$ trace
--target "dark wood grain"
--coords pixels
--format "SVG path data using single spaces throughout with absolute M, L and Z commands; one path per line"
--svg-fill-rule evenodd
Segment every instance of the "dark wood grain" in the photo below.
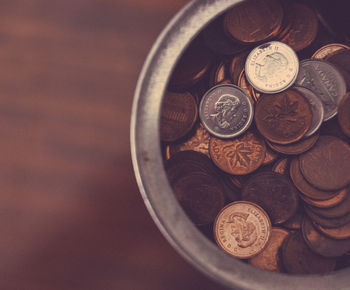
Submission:
M 0 289 L 32 290 L 93 289 L 223 289 L 189 266 L 167 243 L 153 223 L 140 197 L 133 173 L 130 156 L 129 141 L 130 110 L 137 77 L 150 47 L 165 24 L 188 1 L 134 0 L 34 0 L 30 1 L 1 0 L 0 5 L 0 227 Z

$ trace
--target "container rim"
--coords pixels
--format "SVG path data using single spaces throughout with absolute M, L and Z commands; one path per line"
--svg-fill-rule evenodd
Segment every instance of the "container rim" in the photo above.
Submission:
M 349 270 L 342 270 L 324 275 L 309 275 L 305 276 L 281 274 L 261 270 L 233 258 L 221 250 L 204 236 L 193 224 L 188 218 L 175 198 L 165 173 L 163 164 L 159 134 L 159 126 L 161 103 L 169 78 L 177 61 L 185 49 L 204 26 L 214 18 L 242 0 L 194 0 L 188 4 L 179 12 L 175 16 L 163 30 L 153 46 L 145 62 L 139 77 L 135 92 L 132 110 L 130 139 L 132 160 L 137 181 L 142 197 L 149 212 L 161 232 L 174 248 L 187 260 L 206 275 L 226 286 L 233 289 L 266 289 L 270 290 L 279 289 L 345 289 L 349 287 Z

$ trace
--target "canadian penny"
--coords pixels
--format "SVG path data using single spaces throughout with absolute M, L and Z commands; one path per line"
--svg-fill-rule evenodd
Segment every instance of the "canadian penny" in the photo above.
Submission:
M 185 136 L 191 130 L 194 125 L 198 115 L 197 105 L 195 100 L 193 96 L 188 92 L 182 93 L 175 93 L 167 91 L 164 96 L 162 105 L 160 127 L 160 137 L 162 141 L 171 142 L 175 141 Z
M 322 208 L 330 208 L 336 206 L 344 201 L 344 200 L 347 196 L 347 191 L 343 189 L 344 190 L 341 190 L 335 195 L 329 199 L 325 200 L 318 200 L 312 199 L 302 194 L 300 196 L 304 202 L 313 207 Z
M 238 136 L 245 132 L 248 129 L 252 122 L 254 113 L 253 105 L 250 99 L 242 89 L 234 85 L 229 85 L 225 84 L 223 85 L 219 85 L 209 89 L 202 99 L 200 104 L 199 111 L 200 118 L 205 128 L 213 135 L 220 138 L 230 138 Z
M 307 151 L 312 148 L 317 141 L 319 137 L 319 134 L 314 134 L 313 136 L 306 138 L 304 138 L 294 143 L 284 145 L 280 144 L 273 143 L 268 141 L 266 142 L 269 146 L 271 148 L 275 151 L 283 154 L 290 155 L 298 155 Z
M 263 162 L 263 165 L 267 165 L 272 163 L 278 158 L 278 154 L 270 149 L 271 148 L 266 147 L 266 151 L 265 158 Z
M 260 133 L 271 142 L 279 144 L 289 144 L 300 140 L 307 132 L 311 126 L 312 116 L 311 108 L 305 97 L 297 91 L 293 89 L 289 89 L 285 91 L 274 95 L 264 94 L 259 100 L 255 109 L 255 123 Z
M 239 175 L 243 175 L 251 173 L 261 166 L 265 158 L 266 146 L 264 140 L 252 132 L 249 131 L 236 139 L 220 139 L 213 137 L 210 138 L 209 149 L 210 155 L 214 163 L 222 170 L 230 174 Z
M 316 214 L 307 207 L 304 207 L 305 213 L 309 216 L 311 220 L 320 225 L 326 228 L 338 228 L 350 222 L 350 214 L 346 215 L 342 217 L 336 218 L 325 218 Z
M 321 100 L 323 104 L 324 108 L 324 121 L 329 120 L 337 114 L 337 108 L 342 98 L 346 92 L 346 84 L 344 78 L 340 72 L 331 64 L 325 61 L 317 59 L 310 59 L 301 61 L 298 75 L 295 84 L 305 87 L 309 89 L 315 93 Z
M 176 65 L 173 73 L 172 73 L 169 85 L 172 90 L 177 91 L 185 89 L 190 87 L 194 85 L 199 81 L 206 75 L 210 68 L 214 60 L 214 55 L 204 46 L 202 41 L 197 37 L 185 51 L 181 57 Z
M 283 91 L 292 86 L 296 79 L 299 69 L 299 62 L 296 53 L 287 45 L 281 42 L 273 41 L 260 45 L 251 51 L 246 60 L 245 69 L 246 76 L 248 81 L 257 91 L 269 94 L 277 93 Z
M 282 259 L 285 270 L 289 273 L 294 274 L 320 274 L 329 272 L 333 270 L 336 263 L 336 259 L 328 259 L 319 255 L 315 254 L 308 246 L 305 242 L 303 237 L 300 231 L 295 231 L 297 232 L 292 233 L 287 237 L 282 246 Z
M 314 252 L 324 257 L 337 257 L 341 256 L 350 250 L 350 239 L 338 240 L 332 239 L 322 234 L 317 230 L 309 218 L 305 218 L 302 225 L 302 230 L 303 236 L 307 244 L 312 250 Z
M 312 56 L 312 58 L 318 59 L 322 59 L 326 60 L 331 56 L 335 54 L 345 50 L 350 49 L 350 47 L 344 44 L 340 43 L 330 43 L 318 49 Z
M 248 260 L 249 263 L 254 266 L 264 270 L 279 272 L 282 272 L 282 267 L 281 262 L 279 258 L 279 251 L 284 241 L 289 234 L 287 230 L 280 228 L 272 228 L 271 236 L 267 245 L 264 250 L 254 257 Z
M 328 208 L 324 208 L 314 207 L 310 206 L 310 209 L 315 213 L 320 216 L 327 218 L 335 218 L 344 216 L 350 213 L 350 192 L 349 188 L 344 188 L 346 189 L 341 190 L 346 192 L 346 195 L 342 202 L 338 204 L 335 206 Z
M 273 165 L 272 170 L 273 172 L 278 173 L 284 175 L 288 173 L 289 164 L 289 160 L 288 158 L 284 158 L 279 160 Z
M 335 191 L 323 191 L 318 189 L 314 187 L 306 181 L 300 170 L 299 160 L 300 159 L 296 158 L 291 161 L 290 168 L 290 176 L 293 182 L 296 187 L 302 194 L 311 199 L 316 200 L 328 200 L 336 195 L 338 193 Z
M 215 220 L 214 227 L 214 234 L 217 244 L 226 252 L 234 257 L 241 259 L 247 259 L 256 255 L 262 251 L 268 243 L 271 233 L 271 223 L 269 217 L 263 209 L 254 203 L 243 201 L 238 201 L 229 204 L 220 211 Z
M 249 0 L 247 1 L 243 1 L 236 5 L 225 14 L 224 19 L 224 28 L 228 34 L 235 40 L 245 43 L 256 43 L 270 38 L 277 35 L 281 27 L 283 16 L 283 10 L 279 2 L 274 0 Z
M 197 225 L 205 225 L 213 222 L 216 216 L 224 205 L 225 198 L 224 195 L 224 191 L 220 183 L 215 183 L 210 179 L 210 175 L 200 174 L 190 174 L 192 175 L 183 176 L 174 183 L 172 185 L 173 190 L 180 204 L 193 223 Z
M 173 143 L 167 145 L 166 150 L 166 159 L 170 159 L 171 156 L 180 151 L 184 151 L 191 150 L 199 152 L 204 154 L 210 157 L 209 152 L 209 145 L 210 135 L 203 125 L 199 122 L 196 126 L 194 133 L 187 139 L 181 142 Z
M 307 181 L 316 187 L 322 190 L 337 190 L 344 187 L 350 183 L 350 145 L 338 138 L 331 136 L 321 136 L 313 148 L 299 157 L 300 163 L 300 168 L 303 175 Z
M 350 136 L 350 92 L 348 92 L 342 99 L 341 103 L 339 104 L 338 111 L 338 121 L 341 128 L 345 135 L 346 134 L 349 138 Z
M 319 97 L 316 95 L 310 90 L 306 88 L 298 86 L 294 86 L 294 88 L 302 94 L 304 95 L 304 96 L 308 101 L 311 106 L 312 116 L 313 114 L 311 125 L 308 131 L 305 135 L 305 137 L 309 137 L 315 133 L 320 127 L 323 122 L 324 116 L 324 109 L 323 104 Z
M 298 194 L 290 182 L 287 177 L 276 173 L 267 171 L 255 174 L 246 182 L 242 190 L 242 199 L 256 203 L 266 210 L 270 217 L 272 224 L 282 224 L 294 215 L 298 206 Z
M 279 41 L 286 43 L 296 51 L 300 51 L 308 46 L 313 42 L 316 37 L 318 29 L 318 21 L 316 15 L 313 10 L 305 5 L 298 3 L 290 2 L 288 6 L 286 15 L 287 21 L 290 25 L 288 30 L 286 34 Z
M 349 223 L 337 228 L 326 228 L 320 225 L 316 224 L 313 225 L 321 232 L 321 233 L 333 239 L 350 239 L 350 223 Z

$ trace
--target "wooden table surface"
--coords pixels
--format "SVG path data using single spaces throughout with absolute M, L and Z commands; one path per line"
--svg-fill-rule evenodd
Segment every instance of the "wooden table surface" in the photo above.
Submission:
M 131 163 L 129 143 L 129 121 L 134 89 L 140 69 L 152 44 L 166 23 L 187 1 L 137 0 L 0 0 L 0 117 L 0 233 L 0 289 L 8 290 L 117 289 L 121 290 L 136 289 L 166 290 L 170 289 L 224 289 L 197 271 L 173 250 L 157 229 L 145 208 L 136 184 Z

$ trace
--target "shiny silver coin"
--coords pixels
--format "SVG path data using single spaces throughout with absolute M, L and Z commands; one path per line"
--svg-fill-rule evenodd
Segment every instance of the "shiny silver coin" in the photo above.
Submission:
M 324 122 L 334 117 L 337 113 L 337 107 L 346 92 L 346 84 L 344 79 L 340 72 L 331 64 L 323 60 L 315 59 L 301 60 L 299 73 L 296 80 L 296 85 L 306 87 L 315 93 L 322 101 L 324 108 Z
M 323 121 L 324 117 L 324 109 L 323 104 L 319 97 L 313 93 L 310 89 L 305 88 L 305 87 L 296 86 L 292 88 L 294 88 L 302 94 L 308 101 L 310 105 L 311 109 L 313 115 L 310 128 L 309 129 L 305 135 L 305 137 L 308 137 L 314 134 L 320 127 Z
M 297 56 L 293 49 L 284 43 L 276 41 L 272 41 L 261 45 L 252 50 L 250 54 L 248 55 L 245 66 L 246 77 L 250 84 L 257 90 L 264 93 L 271 94 L 280 92 L 290 87 L 295 81 L 298 74 L 299 66 L 299 61 Z
M 212 88 L 206 92 L 201 101 L 199 111 L 201 120 L 205 128 L 213 135 L 219 138 L 231 138 L 239 135 L 246 131 L 251 124 L 254 115 L 252 102 L 245 92 L 240 88 L 234 85 L 226 84 L 219 85 Z

